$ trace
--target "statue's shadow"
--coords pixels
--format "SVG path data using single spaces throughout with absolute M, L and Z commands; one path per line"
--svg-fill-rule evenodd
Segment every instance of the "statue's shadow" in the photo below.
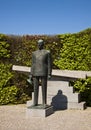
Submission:
M 64 110 L 67 109 L 67 98 L 64 94 L 63 96 L 61 89 L 60 91 L 59 89 L 57 95 L 52 98 L 52 100 L 51 104 L 53 107 L 54 111 L 60 110 Z

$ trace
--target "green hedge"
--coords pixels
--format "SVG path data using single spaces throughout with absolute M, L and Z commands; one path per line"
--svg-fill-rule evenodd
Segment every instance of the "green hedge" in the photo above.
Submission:
M 17 97 L 18 89 L 16 86 L 8 86 L 2 89 L 0 87 L 0 104 L 1 104 L 4 105 L 2 104 L 15 103 L 17 101 Z
M 79 70 L 87 70 L 91 71 L 91 29 L 88 29 L 81 32 L 73 34 L 69 34 L 51 35 L 30 35 L 20 36 L 8 35 L 0 34 L 0 96 L 0 104 L 17 103 L 23 103 L 27 101 L 25 100 L 31 99 L 31 94 L 33 90 L 33 86 L 31 86 L 28 82 L 27 83 L 28 73 L 23 73 L 15 72 L 11 69 L 13 64 L 18 65 L 31 66 L 31 53 L 38 48 L 36 43 L 38 39 L 43 39 L 45 42 L 45 48 L 51 51 L 52 55 L 53 65 L 53 69 L 60 69 Z M 80 80 L 79 80 L 73 83 L 74 87 L 78 91 L 82 94 L 82 100 L 85 100 L 87 103 L 87 105 L 91 106 L 91 78 L 84 79 Z
M 60 40 L 63 44 L 63 46 L 60 50 L 60 53 L 58 58 L 54 60 L 55 67 L 56 65 L 59 69 L 66 70 L 64 69 L 72 70 L 76 70 L 91 71 L 91 29 L 88 29 L 79 33 L 73 34 L 69 34 L 59 35 L 60 39 Z M 87 79 L 80 79 L 78 80 L 72 84 L 76 90 L 77 91 L 82 94 L 82 100 L 85 100 L 88 106 L 91 106 L 91 78 L 87 77 Z
M 12 61 L 11 63 L 12 59 L 11 61 L 12 55 L 12 46 L 10 45 L 13 45 L 8 42 L 10 41 L 11 43 L 12 39 L 11 39 L 7 36 L 2 34 L 0 34 L 0 104 L 3 105 L 1 104 L 17 103 L 23 103 L 27 100 L 28 100 L 30 95 L 28 96 L 26 92 L 26 91 L 23 90 L 22 92 L 22 88 L 17 87 L 20 85 L 16 84 L 17 82 L 18 81 L 14 81 L 15 74 L 13 73 L 11 69 L 12 69 Z
M 63 47 L 60 49 L 60 53 L 58 58 L 54 60 L 54 64 L 60 69 L 78 70 L 91 70 L 91 31 L 89 34 L 85 33 L 70 34 L 66 34 L 64 35 L 65 43 L 63 43 Z M 61 41 L 61 37 L 62 37 L 60 34 L 60 39 Z

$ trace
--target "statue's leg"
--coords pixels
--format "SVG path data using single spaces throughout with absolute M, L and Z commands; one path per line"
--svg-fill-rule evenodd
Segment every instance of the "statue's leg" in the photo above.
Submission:
M 41 81 L 42 91 L 42 103 L 44 107 L 47 103 L 47 78 L 48 77 L 45 76 L 41 77 Z
M 35 77 L 33 78 L 34 84 L 34 100 L 33 105 L 36 106 L 38 105 L 38 99 L 39 87 L 39 77 Z

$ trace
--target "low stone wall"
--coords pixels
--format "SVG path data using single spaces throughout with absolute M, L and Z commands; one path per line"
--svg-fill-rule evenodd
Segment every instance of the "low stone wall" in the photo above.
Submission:
M 76 70 L 78 71 L 72 70 L 59 70 L 53 69 L 52 71 L 52 75 L 57 76 L 65 77 L 72 78 L 82 78 L 91 77 L 91 71 L 82 71 Z M 26 72 L 31 73 L 31 67 L 21 66 L 13 65 L 12 68 L 12 70 L 17 71 Z
M 54 110 L 72 109 L 82 109 L 82 110 L 86 108 L 85 102 L 81 102 L 80 94 L 79 93 L 75 93 L 74 88 L 71 86 L 69 86 L 69 81 L 74 80 L 81 78 L 91 77 L 91 71 L 83 71 L 67 70 L 52 70 L 52 78 L 49 80 L 48 81 L 47 98 L 47 102 L 48 104 L 53 106 L 54 108 Z M 16 71 L 31 73 L 31 68 L 29 67 L 23 66 L 19 66 L 13 65 L 12 70 Z M 43 102 L 41 101 L 42 99 L 41 87 L 40 85 L 39 94 L 39 103 Z M 33 101 L 33 93 L 32 96 L 32 100 L 27 102 L 27 106 L 31 106 Z

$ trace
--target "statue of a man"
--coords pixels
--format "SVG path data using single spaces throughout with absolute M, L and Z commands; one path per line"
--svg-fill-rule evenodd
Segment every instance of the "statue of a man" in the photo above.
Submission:
M 47 79 L 50 78 L 51 78 L 52 66 L 51 60 L 51 56 L 50 51 L 44 49 L 44 42 L 41 38 L 39 41 L 38 39 L 38 50 L 33 52 L 32 55 L 32 59 L 31 74 L 33 79 L 34 89 L 34 100 L 33 104 L 34 106 L 38 106 L 38 100 L 39 86 L 39 82 L 41 79 L 42 94 L 42 106 L 45 107 L 46 107 L 47 103 Z

